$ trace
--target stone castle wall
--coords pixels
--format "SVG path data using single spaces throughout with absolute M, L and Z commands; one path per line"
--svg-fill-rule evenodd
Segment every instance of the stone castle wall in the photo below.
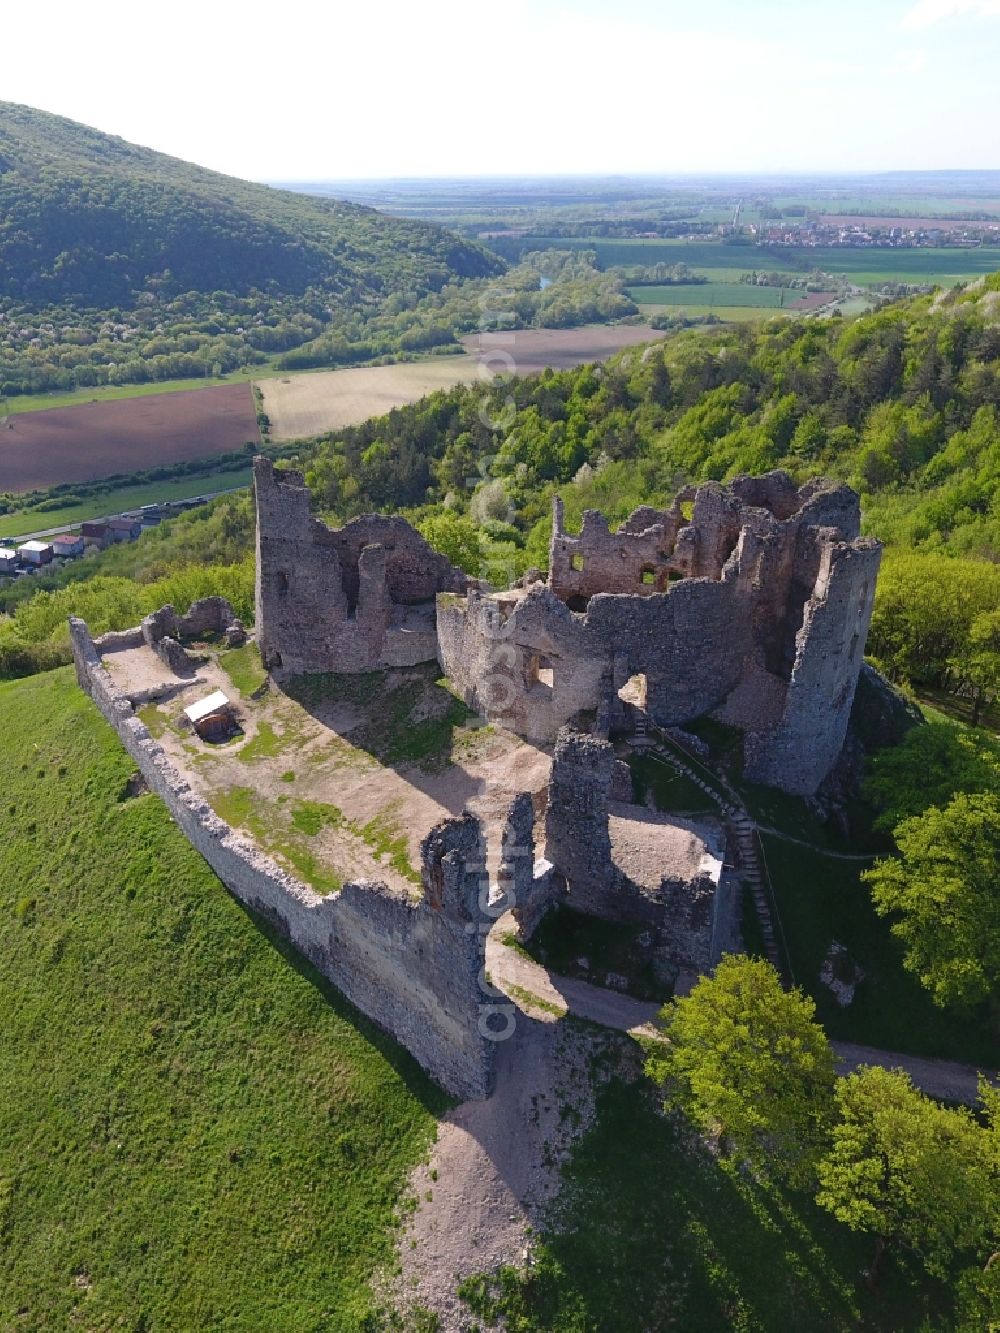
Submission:
M 705 854 L 702 865 L 685 874 L 660 870 L 658 884 L 639 885 L 616 863 L 609 826 L 612 814 L 627 820 L 637 817 L 636 807 L 613 801 L 616 763 L 613 746 L 600 738 L 566 728 L 561 731 L 554 752 L 545 827 L 545 858 L 557 868 L 564 885 L 549 887 L 549 895 L 586 914 L 614 922 L 629 922 L 649 926 L 654 933 L 659 964 L 670 971 L 707 972 L 717 963 L 724 950 L 733 948 L 738 937 L 737 902 L 732 879 L 722 875 L 723 848 L 716 835 L 675 818 L 672 827 L 694 834 Z M 530 914 L 542 886 L 526 898 L 526 914 Z
M 836 763 L 845 740 L 872 613 L 881 549 L 877 542 L 860 540 L 850 544 L 840 542 L 824 546 L 816 589 L 805 605 L 802 625 L 797 634 L 795 657 L 781 721 L 771 729 L 746 733 L 744 771 L 748 780 L 778 787 L 793 794 L 812 795 Z
M 438 597 L 439 661 L 471 707 L 530 739 L 549 743 L 578 713 L 593 710 L 604 726 L 621 724 L 625 715 L 617 692 L 634 677 L 641 677 L 642 705 L 652 721 L 665 728 L 714 714 L 745 732 L 748 777 L 798 794 L 812 794 L 835 763 L 845 739 L 851 701 L 863 657 L 880 554 L 878 543 L 861 539 L 859 497 L 847 487 L 816 480 L 798 489 L 785 472 L 684 491 L 669 511 L 642 507 L 613 533 L 601 515 L 588 511 L 578 538 L 564 533 L 561 502 L 555 501 L 549 584 L 500 594 Z
M 495 917 L 487 912 L 489 886 L 481 826 L 472 815 L 446 821 L 430 831 L 422 846 L 423 897 L 417 901 L 377 883 L 346 884 L 338 893 L 321 895 L 294 878 L 226 824 L 175 770 L 106 669 L 84 622 L 74 618 L 69 625 L 78 681 L 116 731 L 152 791 L 161 798 L 185 835 L 236 898 L 272 923 L 363 1013 L 394 1036 L 445 1089 L 460 1097 L 486 1097 L 493 1086 L 495 1043 L 483 1029 L 484 997 L 483 979 L 484 939 Z M 142 642 L 140 630 L 101 642 L 105 652 Z
M 587 511 L 579 537 L 565 533 L 562 500 L 556 496 L 549 556 L 549 585 L 559 598 L 572 604 L 575 598 L 585 600 L 599 592 L 647 595 L 664 590 L 672 577 L 679 576 L 679 566 L 671 559 L 679 530 L 684 522 L 678 505 L 671 511 L 659 511 L 646 507 L 632 515 L 629 524 L 612 533 L 605 518 L 598 511 Z
M 257 520 L 256 634 L 265 667 L 286 672 L 361 672 L 434 660 L 437 648 L 432 600 L 439 591 L 464 591 L 468 582 L 465 575 L 429 546 L 422 536 L 403 519 L 374 515 L 354 520 L 334 531 L 311 516 L 309 493 L 300 472 L 275 470 L 268 458 L 254 459 L 254 484 Z

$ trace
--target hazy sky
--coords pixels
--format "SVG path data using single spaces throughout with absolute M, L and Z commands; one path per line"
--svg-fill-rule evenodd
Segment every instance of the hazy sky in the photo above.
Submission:
M 165 3 L 0 0 L 0 99 L 29 103 L 210 167 L 257 179 L 569 172 L 801 171 L 1000 167 L 1000 0 L 575 0 L 376 0 L 312 4 L 175 0 Z

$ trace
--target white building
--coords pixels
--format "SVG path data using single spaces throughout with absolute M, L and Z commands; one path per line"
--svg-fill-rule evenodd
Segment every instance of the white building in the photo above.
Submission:
M 37 540 L 30 540 L 17 548 L 17 555 L 23 563 L 33 565 L 42 565 L 50 562 L 53 557 L 53 549 L 50 544 Z

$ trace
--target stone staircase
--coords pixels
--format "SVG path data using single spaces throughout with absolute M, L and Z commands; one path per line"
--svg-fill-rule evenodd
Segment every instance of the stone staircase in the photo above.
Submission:
M 788 986 L 792 980 L 784 949 L 779 937 L 769 876 L 763 858 L 756 826 L 734 787 L 723 775 L 712 773 L 712 783 L 706 781 L 699 770 L 705 767 L 699 761 L 685 762 L 658 734 L 644 710 L 636 710 L 633 719 L 634 731 L 630 743 L 644 753 L 652 753 L 702 790 L 715 806 L 734 834 L 740 876 L 750 893 L 761 930 L 766 957 Z

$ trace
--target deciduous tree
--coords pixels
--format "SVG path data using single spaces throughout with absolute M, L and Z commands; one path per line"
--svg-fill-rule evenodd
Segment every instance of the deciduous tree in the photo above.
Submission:
M 939 1005 L 974 1005 L 997 995 L 1000 977 L 1000 798 L 982 792 L 974 795 L 958 794 L 944 809 L 933 805 L 921 815 L 902 821 L 895 832 L 900 858 L 880 860 L 864 877 L 870 885 L 875 906 L 880 915 L 897 917 L 891 930 L 905 944 L 905 966 L 917 975 Z
M 785 992 L 776 971 L 766 962 L 739 956 L 725 956 L 712 977 L 703 977 L 688 995 L 667 1005 L 660 1016 L 668 1041 L 662 1053 L 651 1058 L 648 1071 L 664 1085 L 668 1100 L 681 1106 L 702 1131 L 717 1135 L 727 1155 L 797 1184 L 807 1183 L 829 1127 L 834 1069 L 833 1055 L 822 1027 L 814 1020 L 814 1002 L 799 991 Z
M 874 1237 L 875 1247 L 868 1278 L 874 1286 L 885 1249 L 891 1245 L 902 1245 L 917 1255 L 931 1275 L 947 1276 L 956 1258 L 986 1256 L 995 1242 L 997 1177 L 988 1132 L 965 1110 L 944 1108 L 917 1091 L 903 1071 L 869 1067 L 838 1081 L 835 1097 L 838 1113 L 830 1150 L 819 1163 L 817 1202 L 852 1229 Z

